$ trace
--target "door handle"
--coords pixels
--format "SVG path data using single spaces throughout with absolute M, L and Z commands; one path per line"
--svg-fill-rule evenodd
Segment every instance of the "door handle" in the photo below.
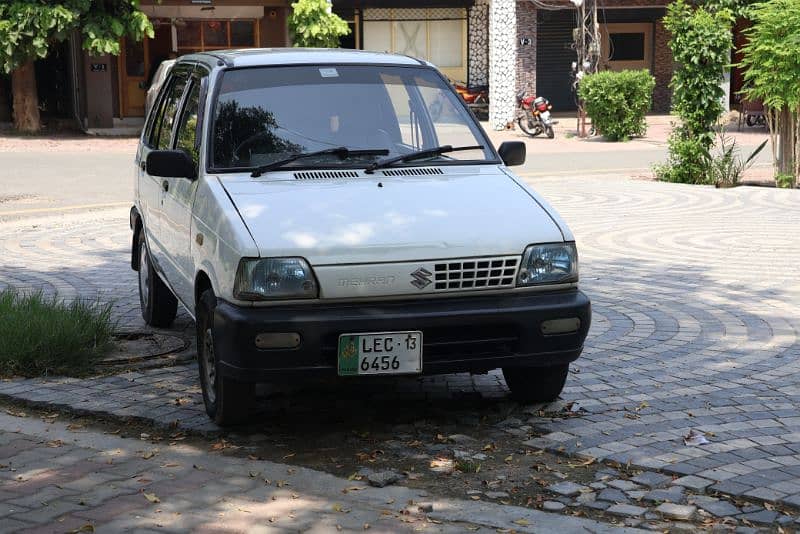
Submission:
M 169 184 L 168 180 L 164 180 L 162 183 L 162 188 L 164 192 L 168 192 L 169 190 Z

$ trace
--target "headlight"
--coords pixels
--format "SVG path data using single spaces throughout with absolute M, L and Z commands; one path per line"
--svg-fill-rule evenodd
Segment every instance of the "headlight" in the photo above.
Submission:
M 575 243 L 554 243 L 528 246 L 524 253 L 518 276 L 518 286 L 529 286 L 533 285 L 578 282 L 578 258 Z
M 234 284 L 234 297 L 241 300 L 296 299 L 314 298 L 318 296 L 318 287 L 314 276 L 308 263 L 302 258 L 245 258 L 240 261 Z

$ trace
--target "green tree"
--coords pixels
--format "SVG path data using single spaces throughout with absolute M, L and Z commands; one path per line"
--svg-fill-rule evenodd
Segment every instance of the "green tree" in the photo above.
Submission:
M 677 0 L 669 6 L 664 22 L 671 35 L 669 46 L 677 65 L 671 81 L 673 92 L 673 111 L 680 117 L 680 123 L 674 129 L 669 140 L 670 154 L 668 164 L 656 171 L 661 179 L 689 183 L 708 183 L 711 179 L 709 163 L 711 159 L 710 151 L 714 143 L 715 135 L 714 128 L 724 109 L 722 102 L 724 92 L 721 86 L 724 70 L 729 65 L 732 42 L 731 31 L 734 17 L 728 8 L 707 8 L 700 6 L 694 7 L 685 0 Z
M 773 158 L 776 175 L 792 176 L 792 184 L 800 178 L 800 82 L 797 77 L 800 72 L 800 0 L 771 0 L 754 6 L 750 12 L 754 25 L 746 32 L 749 42 L 743 47 L 744 93 L 749 100 L 760 100 L 764 103 L 773 149 Z
M 292 35 L 294 46 L 305 47 L 335 48 L 339 46 L 339 38 L 349 34 L 350 30 L 346 22 L 331 11 L 331 4 L 326 0 L 298 0 L 291 4 L 292 12 L 288 20 L 288 25 Z
M 53 43 L 65 40 L 76 29 L 83 39 L 83 48 L 93 55 L 112 54 L 117 56 L 120 52 L 120 39 L 126 35 L 137 41 L 146 37 L 153 37 L 153 28 L 147 17 L 139 8 L 139 0 L 5 0 L 0 6 L 0 68 L 6 73 L 11 73 L 14 117 L 17 130 L 34 133 L 40 129 L 37 89 L 33 61 L 47 56 Z

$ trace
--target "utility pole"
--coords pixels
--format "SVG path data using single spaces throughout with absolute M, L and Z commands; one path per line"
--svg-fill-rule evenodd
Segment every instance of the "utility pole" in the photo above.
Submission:
M 573 31 L 573 45 L 576 51 L 577 59 L 572 65 L 573 75 L 573 89 L 578 105 L 578 135 L 586 138 L 586 116 L 582 103 L 578 98 L 577 93 L 579 84 L 584 75 L 598 72 L 601 53 L 601 40 L 599 30 L 597 0 L 569 0 L 575 5 L 576 11 L 577 26 Z

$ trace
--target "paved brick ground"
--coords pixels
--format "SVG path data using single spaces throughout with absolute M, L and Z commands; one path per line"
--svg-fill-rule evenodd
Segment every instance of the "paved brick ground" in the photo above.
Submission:
M 594 302 L 594 321 L 584 356 L 574 367 L 563 398 L 579 403 L 581 416 L 547 422 L 550 433 L 527 443 L 702 478 L 709 490 L 800 506 L 800 387 L 797 372 L 800 365 L 800 284 L 797 280 L 800 240 L 795 230 L 800 217 L 799 192 L 749 187 L 724 190 L 603 177 L 588 178 L 536 178 L 531 180 L 569 222 L 578 240 L 582 263 L 582 284 Z M 134 273 L 127 268 L 129 233 L 125 210 L 5 223 L 0 236 L 0 254 L 6 257 L 0 270 L 0 281 L 22 287 L 42 287 L 69 295 L 91 295 L 99 291 L 116 299 L 116 311 L 126 327 L 140 328 Z M 154 419 L 198 430 L 214 430 L 201 411 L 193 366 L 78 382 L 65 379 L 0 382 L 0 394 Z M 497 374 L 473 378 L 457 375 L 434 379 L 398 381 L 374 395 L 400 395 L 410 399 L 435 399 L 467 392 L 493 398 L 505 396 L 505 386 Z M 692 429 L 705 434 L 710 444 L 685 447 L 683 437 Z M 301 418 L 305 404 L 290 398 L 290 410 Z M 179 330 L 191 327 L 184 314 L 175 326 Z M 191 401 L 180 406 L 173 401 L 184 395 Z
M 551 532 L 557 529 L 573 532 L 620 533 L 640 531 L 611 526 L 586 519 L 566 517 L 518 507 L 434 498 L 420 491 L 397 486 L 377 488 L 303 468 L 293 468 L 270 462 L 225 456 L 190 445 L 121 438 L 55 421 L 16 417 L 4 413 L 0 415 L 0 533 L 129 532 L 305 532 L 326 533 L 338 531 L 419 532 L 459 533 L 464 531 L 489 532 L 512 528 L 520 532 Z

